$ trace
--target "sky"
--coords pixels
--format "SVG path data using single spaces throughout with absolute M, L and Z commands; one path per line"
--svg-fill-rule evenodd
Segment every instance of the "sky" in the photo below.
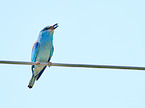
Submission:
M 55 30 L 54 37 L 54 44 L 55 50 L 51 62 L 56 63 L 75 63 L 92 64 L 115 65 L 140 66 L 145 66 L 145 16 L 144 12 L 145 8 L 145 0 L 75 0 L 22 0 L 24 1 L 16 0 L 4 0 L 0 2 L 0 32 L 1 36 L 0 43 L 0 60 L 30 61 L 31 57 L 31 49 L 38 36 L 40 30 L 46 26 L 58 23 L 59 27 Z M 78 68 L 58 67 L 48 67 L 43 74 L 41 78 L 37 81 L 31 90 L 27 86 L 31 77 L 31 66 L 17 65 L 8 65 L 0 64 L 0 71 L 1 75 L 0 82 L 1 87 L 0 92 L 0 107 L 3 108 L 41 108 L 39 107 L 46 108 L 145 108 L 145 71 L 125 70 L 97 69 Z

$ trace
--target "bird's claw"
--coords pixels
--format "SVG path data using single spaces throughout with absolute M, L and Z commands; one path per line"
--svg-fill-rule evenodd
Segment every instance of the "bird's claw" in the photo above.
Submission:
M 48 62 L 48 63 L 49 68 L 52 64 L 52 62 Z
M 36 65 L 38 65 L 39 67 L 40 63 L 39 61 L 38 61 L 36 61 Z

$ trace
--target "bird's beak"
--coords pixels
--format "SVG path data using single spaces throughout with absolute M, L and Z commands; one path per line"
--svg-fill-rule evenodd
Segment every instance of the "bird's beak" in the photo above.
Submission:
M 57 23 L 52 26 L 52 30 L 54 30 L 58 27 L 58 23 Z

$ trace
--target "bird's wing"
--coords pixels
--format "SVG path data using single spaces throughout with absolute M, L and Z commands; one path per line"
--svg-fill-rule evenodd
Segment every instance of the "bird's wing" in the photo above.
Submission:
M 38 80 L 44 71 L 46 67 L 47 66 L 45 66 L 36 77 L 36 80 Z M 54 51 L 54 48 L 53 45 L 50 51 L 50 55 L 48 61 L 49 62 L 52 56 Z
M 39 42 L 35 42 L 32 48 L 31 59 L 32 62 L 36 62 L 37 54 L 38 56 L 39 45 L 40 43 Z
M 32 48 L 31 56 L 31 60 L 32 62 L 36 62 L 36 59 L 38 54 L 39 46 L 39 42 L 35 42 Z M 33 70 L 34 66 L 33 64 L 31 68 L 32 72 L 33 74 Z

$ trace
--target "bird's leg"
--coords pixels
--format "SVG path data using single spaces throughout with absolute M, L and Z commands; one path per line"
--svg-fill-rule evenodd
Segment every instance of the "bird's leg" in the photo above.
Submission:
M 39 61 L 38 61 L 36 61 L 36 65 L 38 65 L 39 67 L 40 63 Z
M 52 62 L 48 62 L 48 63 L 49 68 L 52 64 Z

